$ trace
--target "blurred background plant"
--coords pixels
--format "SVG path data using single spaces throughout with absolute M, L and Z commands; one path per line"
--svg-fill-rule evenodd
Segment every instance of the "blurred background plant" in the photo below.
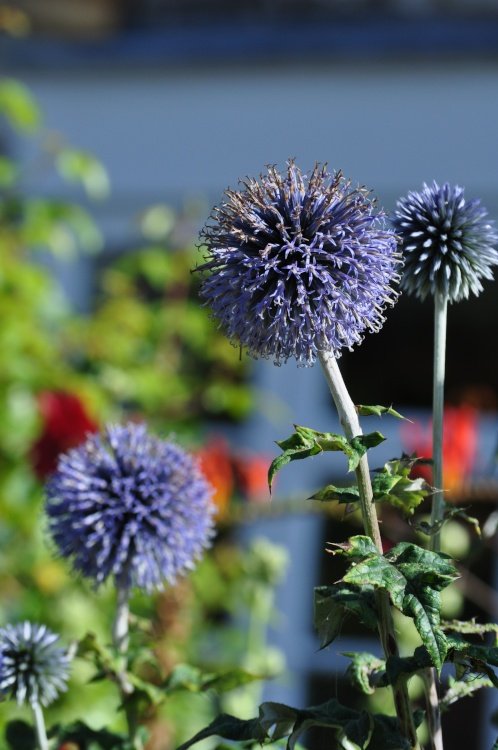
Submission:
M 224 438 L 205 438 L 206 424 L 233 423 L 245 418 L 252 403 L 246 368 L 197 302 L 196 280 L 190 273 L 194 256 L 194 238 L 168 206 L 154 206 L 140 217 L 144 246 L 102 262 L 92 312 L 77 313 L 58 278 L 59 263 L 70 263 L 80 252 L 98 252 L 103 240 L 86 201 L 103 200 L 110 184 L 104 167 L 90 154 L 66 145 L 62 138 L 45 131 L 38 106 L 28 90 L 14 79 L 0 81 L 0 119 L 16 138 L 31 139 L 29 163 L 0 155 L 0 344 L 2 352 L 0 375 L 0 617 L 3 624 L 27 619 L 48 624 L 68 642 L 91 631 L 106 643 L 113 614 L 113 594 L 108 588 L 96 594 L 80 581 L 73 581 L 64 562 L 55 558 L 47 542 L 42 513 L 44 480 L 56 466 L 58 454 L 78 444 L 105 421 L 127 418 L 146 420 L 160 434 L 174 433 L 197 450 L 203 467 L 214 487 L 223 532 L 192 578 L 153 598 L 137 596 L 134 606 L 139 623 L 146 623 L 155 640 L 157 655 L 166 675 L 181 662 L 197 664 L 176 676 L 180 688 L 162 712 L 151 711 L 151 747 L 166 748 L 166 739 L 181 740 L 185 716 L 191 712 L 192 693 L 205 690 L 195 669 L 229 669 L 234 664 L 264 675 L 273 675 L 282 667 L 282 655 L 267 647 L 266 635 L 272 616 L 273 591 L 285 568 L 285 553 L 262 539 L 244 548 L 235 544 L 230 508 L 261 500 L 266 487 L 266 461 L 260 456 L 233 454 Z M 102 682 L 84 687 L 85 720 L 93 726 L 122 727 L 116 693 Z M 81 719 L 81 688 L 93 673 L 90 666 L 76 659 L 72 681 L 80 687 L 68 691 L 48 714 L 49 722 Z M 39 170 L 51 170 L 64 183 L 76 183 L 83 189 L 80 203 L 32 194 L 29 177 Z M 259 686 L 239 687 L 237 697 L 250 713 L 259 701 Z M 197 697 L 199 724 L 219 707 L 219 701 L 204 695 Z M 4 702 L 0 707 L 0 724 L 11 718 L 28 718 L 23 709 Z

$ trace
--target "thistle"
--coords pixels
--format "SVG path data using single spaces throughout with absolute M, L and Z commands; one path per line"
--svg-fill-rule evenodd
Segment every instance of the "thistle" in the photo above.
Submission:
M 35 722 L 38 743 L 40 750 L 48 750 L 48 743 L 41 706 L 47 706 L 55 700 L 59 693 L 66 690 L 69 671 L 70 659 L 66 650 L 57 645 L 59 637 L 43 625 L 36 625 L 27 621 L 17 625 L 8 625 L 0 630 L 0 695 L 8 699 L 16 700 L 19 705 L 28 703 L 32 710 Z
M 213 532 L 213 507 L 211 503 L 211 488 L 202 474 L 194 458 L 178 446 L 149 435 L 144 425 L 131 424 L 108 426 L 101 435 L 91 435 L 84 444 L 60 457 L 57 470 L 47 484 L 46 510 L 50 532 L 61 555 L 71 561 L 75 570 L 99 585 L 112 575 L 119 588 L 137 587 L 149 591 L 163 588 L 165 582 L 173 583 L 181 573 L 191 568 L 210 542 Z
M 404 253 L 404 271 L 401 284 L 403 289 L 423 300 L 428 296 L 440 295 L 454 303 L 468 298 L 470 294 L 478 295 L 482 290 L 481 279 L 493 279 L 492 266 L 498 265 L 498 254 L 496 247 L 498 236 L 493 223 L 487 219 L 487 212 L 478 199 L 469 201 L 464 198 L 464 188 L 446 183 L 440 187 L 435 181 L 430 186 L 425 183 L 421 192 L 412 191 L 398 201 L 392 223 L 401 240 Z
M 365 188 L 352 188 L 339 171 L 329 175 L 325 166 L 316 165 L 309 178 L 290 160 L 283 176 L 272 166 L 257 180 L 247 179 L 239 191 L 227 190 L 225 202 L 213 210 L 212 221 L 202 230 L 201 239 L 206 248 L 205 262 L 197 269 L 211 273 L 202 283 L 201 294 L 230 340 L 245 347 L 253 357 L 273 358 L 277 364 L 294 356 L 299 364 L 311 365 L 320 351 L 332 352 L 339 358 L 342 348 L 350 349 L 361 342 L 366 331 L 379 331 L 384 321 L 383 310 L 387 304 L 393 304 L 398 296 L 391 284 L 399 280 L 400 257 L 394 232 L 385 227 L 383 214 L 375 211 L 375 203 Z
M 498 236 L 493 223 L 487 220 L 487 212 L 478 200 L 466 201 L 463 187 L 451 187 L 447 182 L 440 187 L 434 180 L 430 187 L 425 183 L 421 192 L 409 192 L 407 196 L 399 200 L 392 222 L 401 239 L 405 262 L 402 287 L 423 301 L 428 296 L 434 297 L 433 439 L 433 480 L 436 487 L 443 490 L 443 425 L 447 308 L 448 302 L 457 302 L 468 298 L 470 294 L 478 295 L 483 289 L 481 279 L 493 279 L 492 267 L 498 264 L 498 254 L 496 247 Z M 431 739 L 431 750 L 443 750 L 440 712 L 435 671 L 431 670 L 426 678 L 429 728 Z M 444 518 L 445 501 L 440 491 L 432 497 L 431 524 L 440 526 Z M 430 537 L 430 549 L 440 551 L 440 531 Z
M 366 331 L 378 331 L 384 322 L 383 309 L 397 300 L 397 293 L 392 286 L 399 281 L 400 256 L 394 232 L 385 226 L 383 213 L 375 213 L 375 204 L 365 188 L 352 188 L 339 171 L 329 175 L 325 166 L 316 165 L 309 178 L 290 160 L 283 176 L 271 165 L 259 180 L 247 179 L 239 191 L 227 190 L 225 202 L 215 209 L 200 238 L 206 250 L 205 262 L 197 270 L 211 272 L 202 283 L 201 295 L 230 339 L 244 347 L 255 357 L 273 358 L 275 365 L 294 357 L 300 365 L 311 365 L 318 357 L 323 369 L 348 442 L 363 435 L 357 413 L 336 362 L 344 347 L 349 349 L 361 342 Z M 381 555 L 383 550 L 367 459 L 364 454 L 355 468 L 364 529 Z M 397 658 L 398 652 L 387 591 L 376 594 L 379 632 L 386 657 Z M 419 748 L 405 683 L 394 686 L 394 698 L 401 729 L 411 748 Z

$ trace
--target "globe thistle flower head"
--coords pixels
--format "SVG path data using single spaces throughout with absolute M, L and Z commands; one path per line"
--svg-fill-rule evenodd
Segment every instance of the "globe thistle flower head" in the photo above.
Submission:
M 59 693 L 65 691 L 69 672 L 70 659 L 65 649 L 57 645 L 59 636 L 50 631 L 46 626 L 34 624 L 27 621 L 17 625 L 8 625 L 0 630 L 0 695 L 16 700 L 18 704 L 35 704 L 48 705 L 56 699 Z
M 148 591 L 163 588 L 165 582 L 173 583 L 179 574 L 192 567 L 213 536 L 213 506 L 211 502 L 212 489 L 202 474 L 195 459 L 176 444 L 149 435 L 144 424 L 108 425 L 101 435 L 90 435 L 84 444 L 62 455 L 57 468 L 47 486 L 46 510 L 50 532 L 61 555 L 71 560 L 75 570 L 99 585 L 112 576 L 117 586 L 127 588 L 135 586 Z
M 276 363 L 295 357 L 299 364 L 311 365 L 320 351 L 332 351 L 338 357 L 344 347 L 349 349 L 362 341 L 365 331 L 378 331 L 384 322 L 383 309 L 398 298 L 391 284 L 396 281 L 400 258 L 394 233 L 384 226 L 383 216 L 375 211 L 375 203 L 364 188 L 352 188 L 339 171 L 330 175 L 326 167 L 317 164 L 308 178 L 291 159 L 282 175 L 271 165 L 259 180 L 247 179 L 238 191 L 226 190 L 226 199 L 214 212 L 201 234 L 201 240 L 206 249 L 205 261 L 197 270 L 211 272 L 203 281 L 201 295 L 230 339 L 244 347 L 255 357 L 273 358 Z
M 498 236 L 493 223 L 487 219 L 487 212 L 478 200 L 466 201 L 463 188 L 446 183 L 440 186 L 435 181 L 430 185 L 424 184 L 421 192 L 409 192 L 407 196 L 399 200 L 393 220 L 393 226 L 401 239 L 404 252 L 404 271 L 401 284 L 402 288 L 422 300 L 431 295 L 441 295 L 453 303 L 468 298 L 470 293 L 477 295 L 482 291 L 481 279 L 493 279 L 492 266 L 498 264 L 498 253 L 496 247 Z

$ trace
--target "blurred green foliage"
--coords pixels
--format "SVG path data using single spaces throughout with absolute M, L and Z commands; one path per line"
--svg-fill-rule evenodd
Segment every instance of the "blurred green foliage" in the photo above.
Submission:
M 34 464 L 34 447 L 43 452 L 49 426 L 39 398 L 45 393 L 73 393 L 90 420 L 99 425 L 110 419 L 143 418 L 162 434 L 177 433 L 198 444 L 204 420 L 242 420 L 252 405 L 245 366 L 196 300 L 196 277 L 190 273 L 195 253 L 193 238 L 179 242 L 174 238 L 179 219 L 169 207 L 155 205 L 141 217 L 145 247 L 110 258 L 104 254 L 96 263 L 99 275 L 92 313 L 76 314 L 46 259 L 55 256 L 56 264 L 102 248 L 102 237 L 89 212 L 79 204 L 58 197 L 34 195 L 29 176 L 43 168 L 59 175 L 62 196 L 67 182 L 79 184 L 88 199 L 103 199 L 109 191 L 109 179 L 103 166 L 91 155 L 67 145 L 43 130 L 41 112 L 28 90 L 15 80 L 0 80 L 0 129 L 17 145 L 28 137 L 30 161 L 0 153 L 0 455 L 0 624 L 28 619 L 44 623 L 61 633 L 66 642 L 92 632 L 104 643 L 108 642 L 115 598 L 109 586 L 97 592 L 71 577 L 65 563 L 53 556 L 43 523 L 43 484 Z M 217 546 L 201 565 L 192 580 L 153 598 L 137 596 L 134 607 L 153 633 L 165 675 L 178 661 L 208 659 L 201 646 L 223 631 L 223 665 L 241 664 L 253 648 L 230 623 L 234 613 L 246 612 L 263 591 L 270 608 L 255 614 L 261 637 L 257 644 L 262 671 L 273 671 L 280 659 L 270 653 L 266 662 L 264 636 L 271 612 L 271 592 L 280 573 L 271 570 L 272 549 L 259 547 L 244 555 L 230 541 Z M 47 713 L 48 723 L 81 719 L 83 698 L 85 721 L 96 727 L 123 728 L 116 691 L 105 682 L 86 684 L 94 672 L 89 664 L 76 659 L 70 691 Z M 163 738 L 176 735 L 181 724 L 183 695 L 166 709 L 161 732 Z M 9 717 L 30 720 L 28 712 L 10 704 L 0 704 L 0 727 Z M 211 702 L 203 699 L 198 721 L 209 715 Z

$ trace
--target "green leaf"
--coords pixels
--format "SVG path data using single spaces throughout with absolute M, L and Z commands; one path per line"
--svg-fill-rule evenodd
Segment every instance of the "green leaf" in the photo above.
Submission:
M 301 460 L 325 451 L 341 451 L 348 457 L 348 470 L 353 471 L 358 465 L 362 457 L 369 448 L 379 445 L 385 438 L 379 431 L 355 437 L 349 442 L 345 436 L 333 433 L 324 433 L 299 425 L 294 425 L 295 431 L 290 437 L 281 441 L 277 441 L 277 444 L 284 452 L 272 462 L 268 474 L 268 482 L 270 491 L 275 474 L 288 463 L 295 460 Z
M 175 667 L 163 684 L 163 688 L 168 694 L 178 691 L 200 692 L 213 689 L 219 692 L 229 691 L 254 681 L 263 679 L 268 675 L 258 675 L 248 672 L 241 668 L 237 668 L 215 672 L 204 672 L 199 668 L 186 664 L 180 664 Z
M 385 661 L 367 652 L 343 652 L 343 655 L 351 659 L 351 663 L 347 670 L 347 674 L 353 686 L 357 688 L 360 692 L 367 694 L 373 694 L 375 691 L 376 683 L 375 678 L 380 672 L 385 671 L 386 666 Z
M 385 555 L 375 554 L 351 567 L 343 578 L 344 582 L 360 586 L 365 584 L 388 591 L 393 604 L 404 614 L 412 618 L 422 640 L 431 656 L 434 666 L 440 671 L 446 654 L 446 638 L 440 627 L 440 591 L 459 575 L 446 556 L 428 551 L 409 543 L 402 543 L 397 545 Z
M 262 728 L 258 718 L 247 720 L 242 720 L 228 714 L 221 714 L 207 727 L 199 732 L 189 740 L 176 749 L 179 750 L 186 750 L 198 742 L 206 738 L 214 736 L 219 736 L 227 740 L 242 741 L 248 741 L 252 740 L 263 743 L 267 733 Z
M 387 407 L 378 405 L 356 405 L 356 410 L 360 416 L 382 416 L 383 414 L 387 414 L 395 417 L 400 419 L 410 421 L 398 412 L 391 407 Z
M 448 655 L 448 660 L 453 662 L 459 668 L 457 672 L 470 672 L 484 674 L 490 679 L 495 687 L 498 687 L 498 677 L 491 667 L 498 667 L 498 647 L 472 644 L 458 636 L 452 635 L 447 635 Z
M 270 702 L 264 703 L 260 706 L 260 722 L 268 737 L 272 740 L 281 738 L 288 735 L 289 739 L 287 746 L 288 750 L 293 750 L 300 736 L 310 728 L 314 726 L 319 726 L 337 730 L 342 747 L 354 750 L 364 750 L 368 745 L 373 729 L 373 718 L 365 711 L 359 712 L 341 705 L 337 700 L 333 699 L 326 703 L 305 709 L 294 709 L 282 704 Z
M 109 179 L 106 171 L 102 164 L 91 154 L 84 151 L 71 148 L 65 148 L 58 151 L 56 159 L 56 166 L 62 177 L 69 181 L 82 184 L 88 196 L 95 199 L 101 199 L 106 197 L 109 193 Z
M 379 684 L 383 686 L 391 685 L 395 685 L 400 678 L 406 680 L 406 678 L 424 670 L 432 666 L 432 661 L 427 649 L 423 646 L 416 648 L 412 656 L 406 657 L 389 657 L 386 663 L 386 674 L 384 680 L 380 680 Z
M 410 746 L 400 733 L 396 719 L 382 716 L 373 716 L 365 711 L 358 711 L 342 705 L 334 698 L 323 704 L 303 709 L 296 709 L 280 703 L 266 702 L 260 706 L 258 718 L 243 721 L 227 714 L 220 715 L 208 726 L 177 749 L 186 750 L 201 740 L 213 736 L 218 736 L 226 740 L 245 742 L 255 741 L 267 745 L 288 736 L 287 750 L 297 750 L 297 743 L 300 736 L 311 727 L 318 726 L 335 730 L 341 746 L 345 750 L 371 750 L 409 750 Z
M 485 688 L 490 688 L 494 686 L 492 681 L 489 677 L 470 673 L 464 679 L 458 680 L 454 678 L 450 675 L 448 681 L 448 688 L 440 701 L 440 707 L 442 711 L 446 710 L 454 703 L 463 698 L 471 696 L 480 689 Z
M 410 472 L 419 459 L 405 456 L 400 459 L 395 459 L 386 463 L 382 469 L 377 469 L 372 479 L 373 498 L 375 502 L 386 502 L 401 509 L 406 516 L 413 514 L 414 510 L 428 495 L 433 494 L 434 490 L 423 478 L 410 478 Z M 357 486 L 339 487 L 328 485 L 308 498 L 324 502 L 335 501 L 349 504 L 359 501 L 359 492 Z
M 336 549 L 328 549 L 327 551 L 332 554 L 338 554 L 355 560 L 360 559 L 362 560 L 369 556 L 379 554 L 377 547 L 370 537 L 363 535 L 356 535 L 341 543 L 327 543 L 332 547 Z
M 40 113 L 35 101 L 26 87 L 15 80 L 11 79 L 2 79 L 0 82 L 0 114 L 6 118 L 14 129 L 30 133 L 34 132 L 38 128 L 40 120 Z
M 364 625 L 372 630 L 377 630 L 378 618 L 375 603 L 375 594 L 372 587 L 361 587 L 341 583 L 330 586 L 318 587 L 314 589 L 314 626 L 320 638 L 320 649 L 326 648 L 339 634 L 344 620 L 349 616 L 353 616 L 361 621 Z
M 445 503 L 443 519 L 432 524 L 425 521 L 421 521 L 412 523 L 412 527 L 428 536 L 432 536 L 439 532 L 443 525 L 450 519 L 455 518 L 459 518 L 473 527 L 477 536 L 481 537 L 481 531 L 479 521 L 475 517 L 469 516 L 466 512 L 466 508 L 455 507 Z

